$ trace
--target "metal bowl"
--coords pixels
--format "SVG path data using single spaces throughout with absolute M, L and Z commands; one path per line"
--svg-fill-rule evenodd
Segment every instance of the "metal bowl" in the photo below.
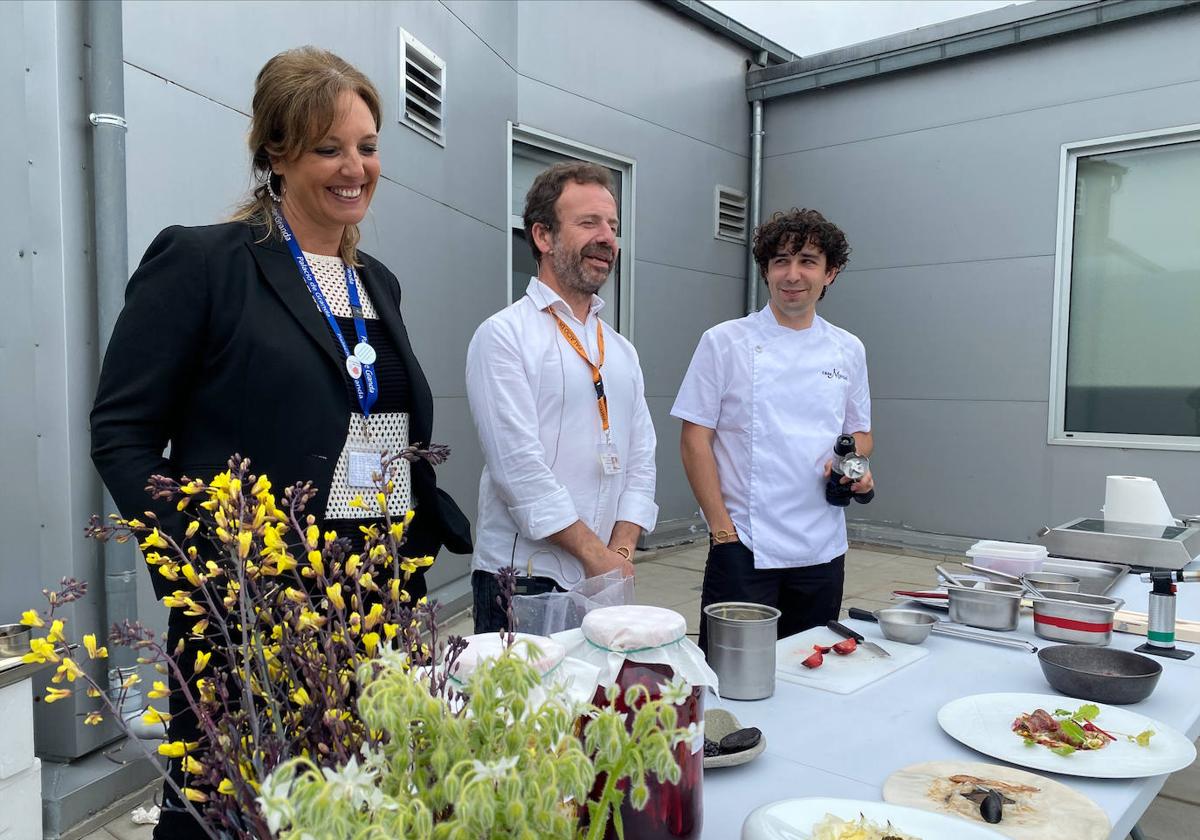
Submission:
M 972 588 L 947 585 L 946 589 L 949 597 L 949 612 L 951 621 L 982 629 L 1005 631 L 1017 629 L 1023 586 L 992 582 L 983 582 Z
M 1074 576 L 1060 573 L 1040 572 L 1023 575 L 1023 579 L 1042 592 L 1078 592 L 1081 584 L 1081 578 Z
M 885 608 L 874 614 L 885 638 L 901 643 L 915 645 L 923 643 L 931 633 L 933 626 L 937 621 L 935 617 L 919 611 L 897 608 Z
M 1072 697 L 1115 705 L 1122 705 L 1140 702 L 1151 695 L 1162 673 L 1162 664 L 1152 659 L 1135 653 L 1109 648 L 1068 645 L 1045 646 L 1037 653 L 1045 679 L 1055 690 Z
M 30 651 L 30 628 L 21 624 L 2 624 L 0 628 L 0 658 L 5 658 L 24 655 Z
M 1034 631 L 1037 636 L 1048 640 L 1075 644 L 1105 646 L 1111 641 L 1115 613 L 1125 603 L 1121 599 L 1077 593 L 1047 592 L 1040 598 L 1033 598 L 1034 614 Z

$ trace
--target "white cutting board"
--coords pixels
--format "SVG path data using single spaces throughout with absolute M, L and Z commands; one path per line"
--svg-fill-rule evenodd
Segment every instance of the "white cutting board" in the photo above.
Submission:
M 890 657 L 883 657 L 873 653 L 861 645 L 851 654 L 842 656 L 831 651 L 824 655 L 824 662 L 819 668 L 811 669 L 802 666 L 802 661 L 812 654 L 814 645 L 831 646 L 843 638 L 825 627 L 817 627 L 778 641 L 776 649 L 776 675 L 779 679 L 839 694 L 849 694 L 899 669 L 928 655 L 929 650 L 923 646 L 902 644 L 873 637 L 866 637 L 890 653 Z

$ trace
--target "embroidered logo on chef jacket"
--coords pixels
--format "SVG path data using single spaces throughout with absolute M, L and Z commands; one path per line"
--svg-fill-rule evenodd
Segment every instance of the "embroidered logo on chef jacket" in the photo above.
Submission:
M 826 378 L 831 380 L 836 379 L 846 382 L 849 382 L 849 377 L 836 367 L 830 371 L 826 370 L 822 370 L 821 373 Z

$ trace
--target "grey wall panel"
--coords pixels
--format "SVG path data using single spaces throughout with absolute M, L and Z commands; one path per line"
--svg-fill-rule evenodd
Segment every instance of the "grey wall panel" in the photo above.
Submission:
M 654 3 L 602 0 L 579 3 L 562 0 L 520 0 L 519 71 L 523 75 L 737 153 L 748 154 L 749 115 L 745 102 L 744 77 L 749 52 L 675 13 Z
M 1017 112 L 1021 112 L 1170 85 L 1200 79 L 1200 55 L 1194 46 L 1200 41 L 1200 9 L 1103 29 L 896 74 L 767 103 L 767 156 Z M 776 107 L 792 101 L 801 107 Z
M 765 164 L 764 209 L 803 203 L 817 207 L 844 227 L 855 249 L 855 268 L 893 267 L 974 260 L 1051 255 L 1055 252 L 1060 148 L 1065 142 L 1184 124 L 1199 120 L 1200 82 L 1110 99 L 1089 101 L 771 158 Z M 804 96 L 768 106 L 768 125 L 781 108 L 804 108 Z
M 1045 521 L 1049 507 L 1049 470 L 1045 442 L 1045 404 L 1039 403 L 942 400 L 882 399 L 872 404 L 876 451 L 871 460 L 878 490 L 874 501 L 866 506 L 852 506 L 848 514 L 853 518 L 910 527 L 916 530 L 981 538 L 1028 541 Z
M 289 11 L 275 3 L 126 3 L 126 61 L 167 80 L 248 114 L 256 73 L 274 53 L 309 43 L 334 51 L 366 73 L 380 90 L 384 111 L 381 151 L 385 176 L 500 228 L 506 224 L 504 123 L 515 115 L 514 72 L 492 48 L 440 3 L 306 3 Z M 402 26 L 446 61 L 445 149 L 399 123 L 399 30 Z M 160 37 L 163 31 L 188 31 L 192 37 L 183 40 Z M 221 62 L 215 65 L 211 58 L 213 42 L 224 45 Z
M 681 421 L 669 415 L 674 399 L 674 395 L 667 397 L 647 397 L 647 404 L 656 429 L 657 443 L 656 457 L 657 471 L 656 501 L 659 507 L 659 523 L 698 516 L 699 506 L 693 496 L 682 466 L 679 446 Z
M 399 278 L 403 292 L 402 309 L 417 354 L 436 396 L 464 396 L 466 348 L 478 324 L 507 304 L 503 294 L 505 247 L 505 233 L 392 183 L 384 183 L 375 194 L 371 217 L 363 226 L 364 249 L 384 262 Z
M 502 60 L 515 70 L 517 64 L 518 42 L 518 14 L 516 0 L 441 0 L 442 4 L 467 28 L 477 37 L 500 56 Z
M 696 272 L 639 260 L 636 267 L 637 287 L 634 332 L 648 396 L 668 398 L 672 403 L 702 333 L 715 324 L 736 316 L 744 298 L 744 283 L 740 278 Z
M 690 269 L 739 277 L 743 274 L 744 249 L 737 245 L 714 239 L 714 191 L 717 183 L 745 190 L 748 176 L 746 160 L 740 156 L 694 140 L 622 112 L 608 108 L 540 82 L 519 78 L 520 123 L 637 160 L 635 241 L 637 258 Z
M 1045 401 L 1048 393 L 1051 313 L 1054 265 L 1050 257 L 843 272 L 818 308 L 824 318 L 856 334 L 866 345 L 872 396 L 880 398 Z
M 127 134 L 127 180 L 130 271 L 137 266 L 145 250 L 160 230 L 171 225 L 206 225 L 225 221 L 249 191 L 249 155 L 243 143 L 249 120 L 239 112 L 138 69 L 126 65 L 125 80 L 126 113 L 130 128 Z

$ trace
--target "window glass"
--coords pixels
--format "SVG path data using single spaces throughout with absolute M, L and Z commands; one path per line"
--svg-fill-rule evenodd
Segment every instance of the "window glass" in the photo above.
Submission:
M 1200 437 L 1200 205 L 1200 141 L 1079 157 L 1076 162 L 1064 424 L 1066 432 Z

